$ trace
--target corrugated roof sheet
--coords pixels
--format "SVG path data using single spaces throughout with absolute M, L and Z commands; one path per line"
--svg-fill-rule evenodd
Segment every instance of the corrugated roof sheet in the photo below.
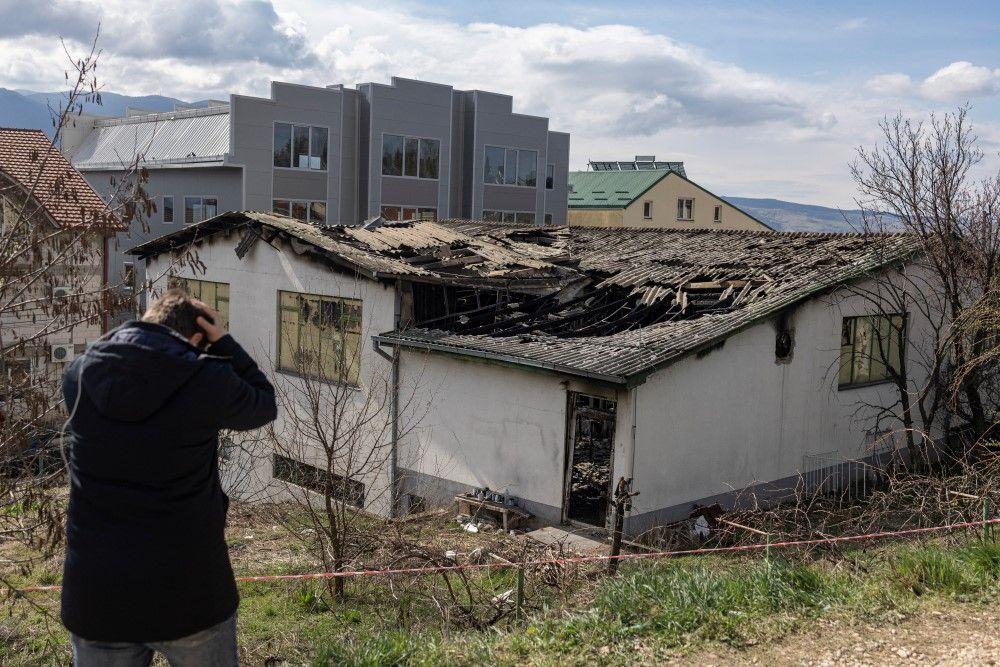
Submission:
M 762 319 L 831 288 L 859 278 L 917 251 L 917 238 L 903 235 L 872 236 L 711 230 L 641 230 L 570 228 L 563 248 L 594 281 L 593 296 L 610 289 L 617 295 L 630 291 L 632 297 L 612 315 L 623 319 L 660 299 L 664 319 L 649 325 L 636 326 L 605 335 L 573 335 L 574 318 L 592 323 L 596 306 L 585 300 L 555 315 L 550 309 L 533 318 L 513 317 L 506 324 L 490 326 L 501 335 L 417 328 L 385 333 L 378 337 L 381 342 L 491 358 L 622 383 L 644 375 L 690 353 L 709 346 Z M 496 239 L 516 232 L 515 227 L 462 223 L 458 227 Z M 569 328 L 557 321 L 563 317 Z
M 612 171 L 584 171 L 570 172 L 568 179 L 569 185 L 568 204 L 569 208 L 625 208 L 651 187 L 671 172 L 667 170 Z
M 130 164 L 137 154 L 141 154 L 143 164 L 150 166 L 180 164 L 222 163 L 230 150 L 229 117 L 228 107 L 151 114 L 120 119 L 98 120 L 91 132 L 73 154 L 70 161 L 80 170 L 113 169 Z
M 225 213 L 138 246 L 129 252 L 142 257 L 152 256 L 207 239 L 215 234 L 249 230 L 268 241 L 278 236 L 289 240 L 298 253 L 311 253 L 359 271 L 373 278 L 391 279 L 402 278 L 432 282 L 446 281 L 456 284 L 501 286 L 508 287 L 513 283 L 529 288 L 556 286 L 569 271 L 542 258 L 519 250 L 514 243 L 502 239 L 478 238 L 458 228 L 428 221 L 385 222 L 379 226 L 315 226 L 285 216 L 250 211 Z
M 97 226 L 119 226 L 102 199 L 82 176 L 51 143 L 50 139 L 40 130 L 0 128 L 0 170 L 32 195 L 57 225 L 69 227 L 88 223 Z

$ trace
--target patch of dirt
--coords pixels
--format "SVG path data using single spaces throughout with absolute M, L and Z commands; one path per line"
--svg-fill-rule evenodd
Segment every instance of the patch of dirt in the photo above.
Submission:
M 770 667 L 797 665 L 812 667 L 862 667 L 888 665 L 1000 665 L 1000 605 L 983 606 L 951 604 L 921 611 L 915 616 L 896 624 L 875 625 L 834 619 L 820 619 L 809 623 L 804 630 L 776 642 L 744 650 L 712 651 L 689 656 L 672 664 L 723 665 L 766 665 Z

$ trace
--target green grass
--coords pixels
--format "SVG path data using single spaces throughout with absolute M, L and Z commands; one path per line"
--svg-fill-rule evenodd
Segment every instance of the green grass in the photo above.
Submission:
M 742 647 L 784 635 L 826 614 L 860 620 L 899 619 L 939 600 L 969 605 L 990 602 L 1000 590 L 1000 545 L 971 539 L 957 545 L 935 542 L 889 545 L 847 551 L 834 558 L 810 560 L 787 554 L 783 557 L 706 557 L 628 564 L 616 578 L 581 579 L 578 590 L 533 597 L 537 607 L 522 621 L 505 621 L 486 630 L 459 629 L 443 621 L 435 606 L 425 598 L 407 599 L 405 612 L 400 612 L 392 590 L 377 581 L 350 585 L 348 599 L 338 602 L 325 595 L 324 582 L 252 583 L 241 585 L 240 638 L 248 664 L 258 664 L 274 656 L 291 664 L 330 665 L 394 665 L 471 664 L 531 665 L 654 663 L 671 654 L 695 652 L 709 645 Z M 0 664 L 56 664 L 52 647 L 66 642 L 58 627 L 44 627 L 26 604 L 0 619 Z M 482 574 L 491 591 L 501 592 L 513 583 L 512 574 Z M 39 568 L 24 578 L 22 584 L 50 582 L 53 571 Z M 55 597 L 46 600 L 55 609 Z

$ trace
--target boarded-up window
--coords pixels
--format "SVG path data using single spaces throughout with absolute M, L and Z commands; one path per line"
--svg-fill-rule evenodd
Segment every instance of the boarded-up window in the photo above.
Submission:
M 843 319 L 839 379 L 840 388 L 872 384 L 889 380 L 901 371 L 904 357 L 905 315 L 884 315 L 849 317 Z
M 275 454 L 273 460 L 273 477 L 279 480 L 337 499 L 358 507 L 364 507 L 365 493 L 365 488 L 363 483 L 341 476 L 318 467 L 301 462 L 291 458 Z
M 230 299 L 229 284 L 225 283 L 178 277 L 173 277 L 170 281 L 170 287 L 180 289 L 191 296 L 198 299 L 219 313 L 222 320 L 221 325 L 228 330 L 230 321 L 229 297 Z
M 279 295 L 279 369 L 328 380 L 358 385 L 360 367 L 361 324 L 362 304 L 361 300 L 281 291 Z

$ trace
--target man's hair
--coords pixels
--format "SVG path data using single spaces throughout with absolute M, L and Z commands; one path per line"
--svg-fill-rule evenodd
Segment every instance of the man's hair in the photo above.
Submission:
M 168 290 L 150 304 L 142 317 L 142 321 L 158 324 L 169 327 L 179 333 L 186 338 L 191 338 L 194 334 L 204 331 L 196 322 L 198 316 L 203 316 L 210 320 L 210 316 L 194 302 L 194 300 L 183 291 L 177 288 Z

